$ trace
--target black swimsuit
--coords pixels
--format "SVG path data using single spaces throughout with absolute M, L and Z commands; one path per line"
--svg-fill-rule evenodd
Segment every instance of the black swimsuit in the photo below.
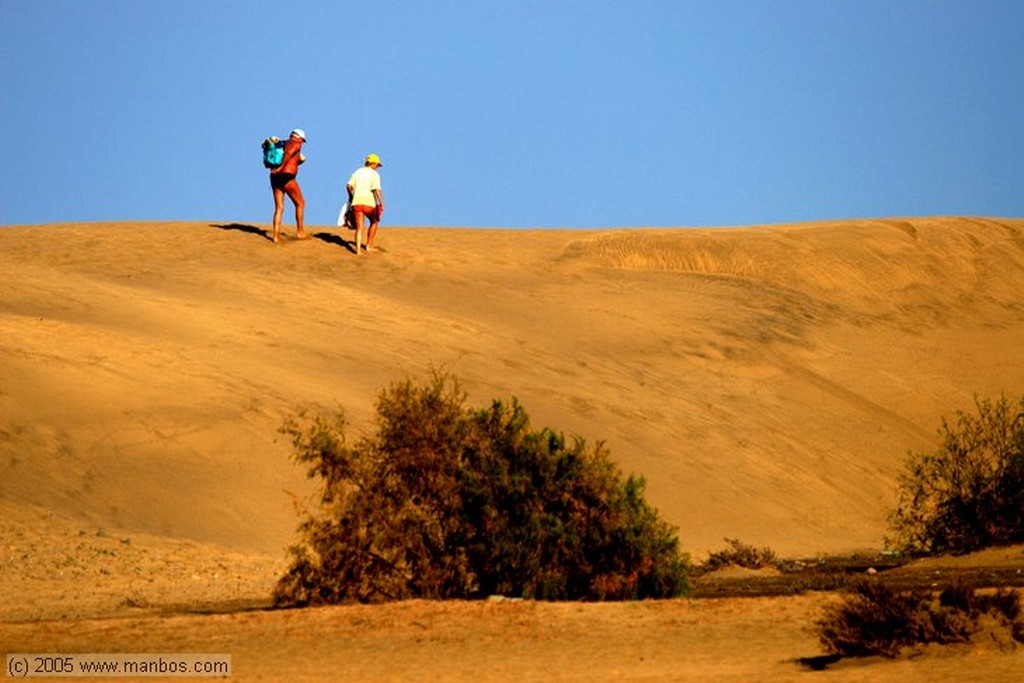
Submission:
M 281 189 L 283 190 L 286 185 L 296 178 L 296 174 L 284 173 L 272 173 L 270 176 L 270 182 L 273 189 Z

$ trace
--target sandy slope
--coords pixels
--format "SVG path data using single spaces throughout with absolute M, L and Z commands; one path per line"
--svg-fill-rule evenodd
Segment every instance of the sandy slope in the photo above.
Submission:
M 273 246 L 265 227 L 218 223 L 80 224 L 0 228 L 0 524 L 4 593 L 0 637 L 8 651 L 232 651 L 239 679 L 326 680 L 333 671 L 361 680 L 774 680 L 805 676 L 791 659 L 817 653 L 810 624 L 831 597 L 605 606 L 415 603 L 384 607 L 276 612 L 237 611 L 262 602 L 279 571 L 297 519 L 292 506 L 309 488 L 276 427 L 307 401 L 344 405 L 357 431 L 372 429 L 372 401 L 384 384 L 438 366 L 458 374 L 476 404 L 515 394 L 539 425 L 606 441 L 622 468 L 647 477 L 649 499 L 679 528 L 683 547 L 699 556 L 729 536 L 792 555 L 879 547 L 905 452 L 934 448 L 939 417 L 972 405 L 972 397 L 1024 392 L 1024 220 L 933 218 L 702 230 L 536 231 L 389 228 L 381 232 L 382 253 L 356 258 L 338 230 L 314 229 L 315 239 Z M 868 680 L 932 679 L 943 672 L 1001 680 L 1020 667 L 1020 653 L 974 652 L 872 666 Z M 865 680 L 855 666 L 836 680 Z
M 385 383 L 441 365 L 460 376 L 475 403 L 516 395 L 536 422 L 607 443 L 624 469 L 647 477 L 649 498 L 679 527 L 683 546 L 696 553 L 720 547 L 725 535 L 792 554 L 879 546 L 896 474 L 907 451 L 932 448 L 940 416 L 971 406 L 973 394 L 1020 393 L 1024 380 L 1024 221 L 938 218 L 707 230 L 531 231 L 384 228 L 381 253 L 357 259 L 337 230 L 313 229 L 319 238 L 275 248 L 252 226 L 168 223 L 63 225 L 0 228 L 0 482 L 0 499 L 37 504 L 97 525 L 277 552 L 289 543 L 295 520 L 291 498 L 307 490 L 302 474 L 289 461 L 289 444 L 275 432 L 284 416 L 309 400 L 346 406 L 357 428 L 369 429 L 374 397 Z

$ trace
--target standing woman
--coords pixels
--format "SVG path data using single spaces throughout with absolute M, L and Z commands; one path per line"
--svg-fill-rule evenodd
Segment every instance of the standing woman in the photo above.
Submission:
M 365 251 L 375 251 L 374 242 L 384 207 L 380 176 L 378 170 L 382 165 L 378 154 L 369 154 L 365 159 L 364 165 L 351 174 L 346 187 L 356 232 L 356 254 L 358 255 L 362 249 L 364 230 L 364 219 L 369 219 L 369 227 L 365 243 Z
M 301 153 L 302 146 L 306 140 L 304 131 L 300 129 L 294 129 L 284 147 L 284 153 L 282 163 L 270 171 L 270 182 L 273 193 L 275 207 L 273 219 L 273 243 L 279 243 L 281 223 L 284 207 L 284 197 L 286 193 L 295 206 L 296 228 L 296 239 L 306 239 L 308 235 L 304 228 L 304 209 L 305 201 L 297 180 L 298 166 L 305 161 L 305 157 Z

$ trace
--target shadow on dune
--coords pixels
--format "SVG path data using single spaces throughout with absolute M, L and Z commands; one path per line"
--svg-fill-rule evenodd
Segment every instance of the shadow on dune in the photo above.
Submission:
M 210 227 L 227 231 L 231 230 L 243 232 L 248 234 L 257 235 L 272 242 L 270 231 L 252 225 L 235 223 L 229 224 L 211 224 Z
M 327 232 L 318 232 L 311 235 L 315 238 L 326 243 L 346 248 L 350 253 L 355 254 L 354 242 L 347 241 L 342 236 Z
M 795 662 L 807 669 L 814 671 L 825 671 L 829 666 L 838 662 L 843 658 L 839 655 L 822 655 L 797 658 Z
M 237 231 L 261 237 L 269 241 L 272 241 L 271 231 L 250 224 L 231 223 L 227 224 L 210 224 L 210 227 L 226 231 Z M 311 236 L 323 242 L 333 245 L 343 247 L 353 254 L 355 253 L 354 241 L 350 242 L 340 235 L 327 232 L 314 232 Z M 288 236 L 283 236 L 286 240 Z

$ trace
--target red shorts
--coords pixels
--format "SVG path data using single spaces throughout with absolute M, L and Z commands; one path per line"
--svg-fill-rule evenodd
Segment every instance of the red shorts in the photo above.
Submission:
M 379 222 L 379 212 L 376 206 L 371 207 L 364 205 L 355 205 L 350 208 L 355 213 L 360 213 L 368 217 L 373 222 Z

